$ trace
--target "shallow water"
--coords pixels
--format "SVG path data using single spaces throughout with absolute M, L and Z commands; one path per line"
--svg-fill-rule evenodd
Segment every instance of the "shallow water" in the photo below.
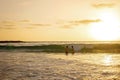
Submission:
M 92 53 L 85 54 L 81 53 L 77 53 L 74 55 L 69 54 L 67 57 L 65 54 L 61 53 L 56 54 L 54 53 L 46 54 L 48 53 L 39 53 L 13 52 L 1 52 L 0 55 L 0 80 L 120 80 L 120 54 L 103 53 L 91 54 Z
M 63 54 L 54 54 L 54 56 L 51 54 L 50 53 L 51 57 L 64 59 L 68 60 L 66 59 L 71 60 L 76 60 L 87 63 L 95 64 L 109 66 L 113 66 L 120 65 L 120 54 L 116 53 L 118 54 L 112 53 L 114 54 L 110 53 L 95 53 L 97 54 L 93 53 L 86 53 L 88 54 L 84 53 L 86 54 L 82 53 L 77 53 L 74 55 L 70 54 L 67 56 Z

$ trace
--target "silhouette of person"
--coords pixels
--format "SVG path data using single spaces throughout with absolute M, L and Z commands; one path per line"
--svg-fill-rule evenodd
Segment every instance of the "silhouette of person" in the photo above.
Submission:
M 75 47 L 71 46 L 72 50 L 72 55 L 76 54 L 75 53 L 74 48 Z
M 65 49 L 65 54 L 68 55 L 68 46 L 66 46 Z

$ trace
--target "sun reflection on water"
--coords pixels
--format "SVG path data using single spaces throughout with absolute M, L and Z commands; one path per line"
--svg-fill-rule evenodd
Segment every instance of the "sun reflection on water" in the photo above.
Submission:
M 112 61 L 112 56 L 108 55 L 106 55 L 105 57 L 104 55 L 103 62 L 104 64 L 109 66 L 110 65 L 112 64 L 113 60 Z
M 113 66 L 120 65 L 120 55 L 118 54 L 116 54 L 112 53 L 114 54 L 110 53 L 112 54 L 107 53 L 93 54 L 87 53 L 89 54 L 85 54 L 79 53 L 81 54 L 77 53 L 74 55 L 70 54 L 67 56 L 64 54 L 49 54 L 49 57 L 60 59 L 69 60 L 74 60 L 85 63 L 95 64 L 109 66 Z

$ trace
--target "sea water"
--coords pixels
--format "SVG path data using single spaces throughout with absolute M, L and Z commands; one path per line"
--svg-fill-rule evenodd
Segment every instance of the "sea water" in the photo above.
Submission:
M 44 45 L 57 44 L 110 44 L 108 43 L 113 44 L 120 44 L 120 41 L 37 41 L 39 42 L 35 41 L 30 41 L 32 42 L 28 41 L 24 42 L 14 43 L 14 40 L 13 42 L 5 43 L 0 43 L 0 45 L 7 45 L 20 46 L 33 46 Z
M 19 52 L 19 50 L 15 51 L 17 52 L 8 51 L 4 50 L 5 51 L 0 52 L 0 80 L 14 80 L 12 79 L 21 80 L 51 80 L 58 79 L 63 80 L 61 79 L 68 80 L 72 80 L 70 79 L 77 80 L 120 80 L 120 53 L 85 53 L 79 52 L 81 53 L 75 53 L 73 56 L 69 51 L 69 55 L 66 56 L 65 53 L 59 53 L 57 54 L 53 52 L 50 53 L 52 54 L 47 54 L 43 52 Z M 38 46 L 43 45 L 62 44 L 64 45 L 69 44 L 87 44 L 92 42 L 89 42 L 66 42 L 25 42 L 23 43 L 0 43 L 1 46 L 22 46 Z M 104 42 L 104 44 L 107 44 L 111 42 L 109 42 Z M 92 44 L 96 44 L 94 41 Z M 117 44 L 119 44 L 118 42 Z

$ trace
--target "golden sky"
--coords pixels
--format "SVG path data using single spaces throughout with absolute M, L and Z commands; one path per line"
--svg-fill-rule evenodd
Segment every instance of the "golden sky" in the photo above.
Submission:
M 104 40 L 108 41 L 115 40 L 120 40 L 120 9 L 119 11 L 120 4 L 120 0 L 0 0 L 0 40 L 13 40 L 32 41 L 94 41 L 99 40 L 97 41 Z

